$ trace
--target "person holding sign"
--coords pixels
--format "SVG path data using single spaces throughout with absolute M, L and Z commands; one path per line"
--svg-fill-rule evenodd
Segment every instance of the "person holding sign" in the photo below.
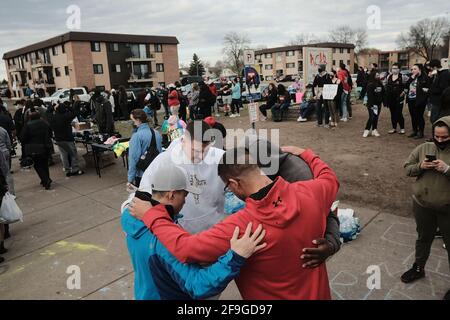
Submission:
M 337 127 L 339 120 L 339 115 L 338 108 L 340 101 L 340 97 L 342 96 L 343 88 L 342 84 L 337 75 L 337 72 L 333 70 L 331 82 L 333 84 L 325 84 L 324 89 L 323 98 L 327 108 L 331 118 L 330 127 Z
M 325 84 L 331 84 L 331 79 L 330 75 L 326 71 L 326 65 L 320 65 L 318 70 L 318 74 L 316 76 L 313 83 L 313 92 L 314 96 L 317 101 L 317 118 L 318 122 L 317 126 L 322 128 L 323 124 L 323 120 L 325 117 L 325 127 L 329 128 L 329 117 L 328 108 L 324 105 L 323 92 Z

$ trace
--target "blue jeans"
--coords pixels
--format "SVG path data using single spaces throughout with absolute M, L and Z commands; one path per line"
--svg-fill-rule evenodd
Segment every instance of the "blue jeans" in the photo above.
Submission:
M 312 102 L 309 102 L 305 101 L 301 103 L 300 108 L 300 116 L 303 118 L 307 118 L 308 114 L 316 108 L 316 103 Z
M 341 98 L 341 102 L 342 114 L 343 118 L 348 118 L 349 116 L 347 104 L 348 100 L 348 94 L 344 92 L 343 91 Z

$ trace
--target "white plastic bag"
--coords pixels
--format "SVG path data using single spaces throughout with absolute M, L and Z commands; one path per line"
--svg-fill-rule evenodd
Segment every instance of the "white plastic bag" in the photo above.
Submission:
M 7 223 L 9 224 L 14 223 L 19 221 L 23 222 L 23 214 L 21 210 L 18 206 L 15 200 L 16 197 L 8 192 L 7 192 L 3 198 L 0 210 L 0 219 L 3 223 Z

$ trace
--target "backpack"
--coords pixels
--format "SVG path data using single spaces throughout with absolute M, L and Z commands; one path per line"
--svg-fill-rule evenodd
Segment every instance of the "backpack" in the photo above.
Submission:
M 159 154 L 156 143 L 156 134 L 154 130 L 149 126 L 150 130 L 152 134 L 152 137 L 150 145 L 147 151 L 143 154 L 139 160 L 136 165 L 137 170 L 145 171 L 153 161 Z

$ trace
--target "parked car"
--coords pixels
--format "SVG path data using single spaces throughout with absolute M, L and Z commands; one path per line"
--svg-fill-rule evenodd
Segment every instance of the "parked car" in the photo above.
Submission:
M 293 82 L 294 80 L 294 78 L 290 75 L 284 75 L 286 76 L 281 76 L 276 79 L 277 84 L 278 83 L 283 82 Z
M 45 97 L 41 100 L 46 104 L 55 104 L 55 103 L 68 101 L 70 97 L 70 90 L 72 89 L 62 89 L 58 90 L 53 94 L 49 97 Z M 82 87 L 76 87 L 78 88 L 73 88 L 74 94 L 79 96 L 80 100 L 84 102 L 89 102 L 91 97 L 87 91 L 86 88 Z

